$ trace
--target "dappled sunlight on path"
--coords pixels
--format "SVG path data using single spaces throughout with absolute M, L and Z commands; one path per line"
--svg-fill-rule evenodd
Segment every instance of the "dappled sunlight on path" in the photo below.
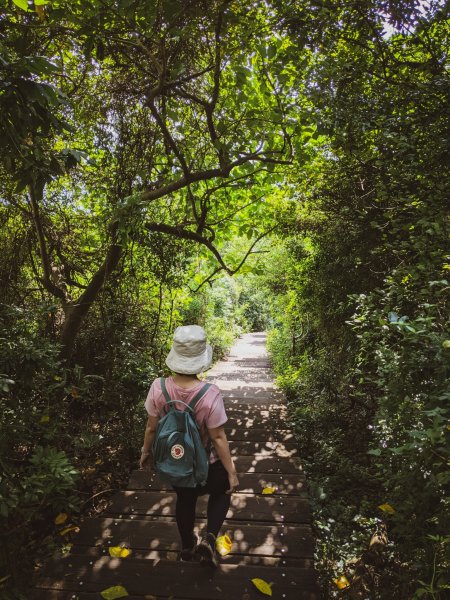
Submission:
M 195 563 L 179 562 L 179 537 L 175 519 L 175 494 L 160 482 L 154 474 L 136 470 L 131 475 L 127 489 L 116 494 L 103 514 L 85 521 L 73 538 L 73 546 L 69 555 L 53 561 L 47 568 L 36 591 L 36 599 L 59 600 L 73 598 L 88 600 L 101 597 L 99 592 L 113 586 L 121 585 L 127 590 L 129 599 L 218 600 L 251 600 L 262 597 L 251 582 L 252 578 L 260 578 L 272 584 L 273 598 L 292 600 L 317 600 L 318 596 L 313 565 L 314 543 L 310 523 L 310 507 L 304 490 L 305 480 L 298 458 L 295 437 L 288 427 L 283 395 L 275 388 L 265 347 L 265 333 L 244 335 L 233 348 L 227 359 L 220 362 L 206 375 L 223 390 L 228 419 L 226 429 L 240 481 L 239 489 L 233 496 L 223 529 L 232 539 L 231 553 L 221 559 L 221 565 L 213 572 Z M 205 526 L 207 497 L 200 497 L 197 506 L 196 533 L 201 534 Z M 125 558 L 110 557 L 109 548 L 118 546 L 129 548 L 132 554 Z

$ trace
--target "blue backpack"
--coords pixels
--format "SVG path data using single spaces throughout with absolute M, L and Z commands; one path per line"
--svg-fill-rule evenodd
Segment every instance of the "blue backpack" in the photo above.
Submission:
M 172 400 L 168 393 L 164 378 L 160 378 L 161 386 L 169 411 L 159 420 L 153 444 L 153 451 L 155 470 L 163 481 L 173 486 L 194 488 L 198 485 L 206 484 L 209 465 L 209 456 L 202 442 L 200 432 L 194 417 L 194 408 L 197 403 L 211 385 L 207 383 L 202 387 L 189 404 L 179 400 Z M 183 411 L 175 408 L 176 403 L 184 404 L 187 408 Z

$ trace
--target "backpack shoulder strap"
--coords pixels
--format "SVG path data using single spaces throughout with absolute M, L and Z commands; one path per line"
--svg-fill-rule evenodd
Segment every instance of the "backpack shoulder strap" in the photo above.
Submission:
M 207 383 L 202 386 L 202 387 L 199 391 L 190 402 L 189 405 L 189 409 L 190 407 L 193 412 L 197 403 L 204 395 L 211 386 L 213 384 Z
M 173 408 L 173 403 L 167 389 L 164 377 L 161 377 L 160 380 L 161 388 L 167 404 L 169 409 Z

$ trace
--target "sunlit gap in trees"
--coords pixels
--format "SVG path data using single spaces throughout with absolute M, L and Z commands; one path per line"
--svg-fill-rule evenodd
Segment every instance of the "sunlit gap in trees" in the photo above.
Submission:
M 382 22 L 383 24 L 383 30 L 382 37 L 387 40 L 395 35 L 404 33 L 409 34 L 413 33 L 419 23 L 419 20 L 424 17 L 428 18 L 437 11 L 444 8 L 446 3 L 445 0 L 436 0 L 432 1 L 424 0 L 419 0 L 415 8 L 416 12 L 416 16 L 406 29 L 403 23 L 398 26 L 392 23 L 392 17 L 386 13 L 383 14 Z

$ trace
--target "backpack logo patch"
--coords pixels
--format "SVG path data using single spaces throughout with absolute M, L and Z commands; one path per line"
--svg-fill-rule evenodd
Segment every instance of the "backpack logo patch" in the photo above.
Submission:
M 183 446 L 179 444 L 175 444 L 171 449 L 171 457 L 177 460 L 180 459 L 184 456 L 185 451 Z

